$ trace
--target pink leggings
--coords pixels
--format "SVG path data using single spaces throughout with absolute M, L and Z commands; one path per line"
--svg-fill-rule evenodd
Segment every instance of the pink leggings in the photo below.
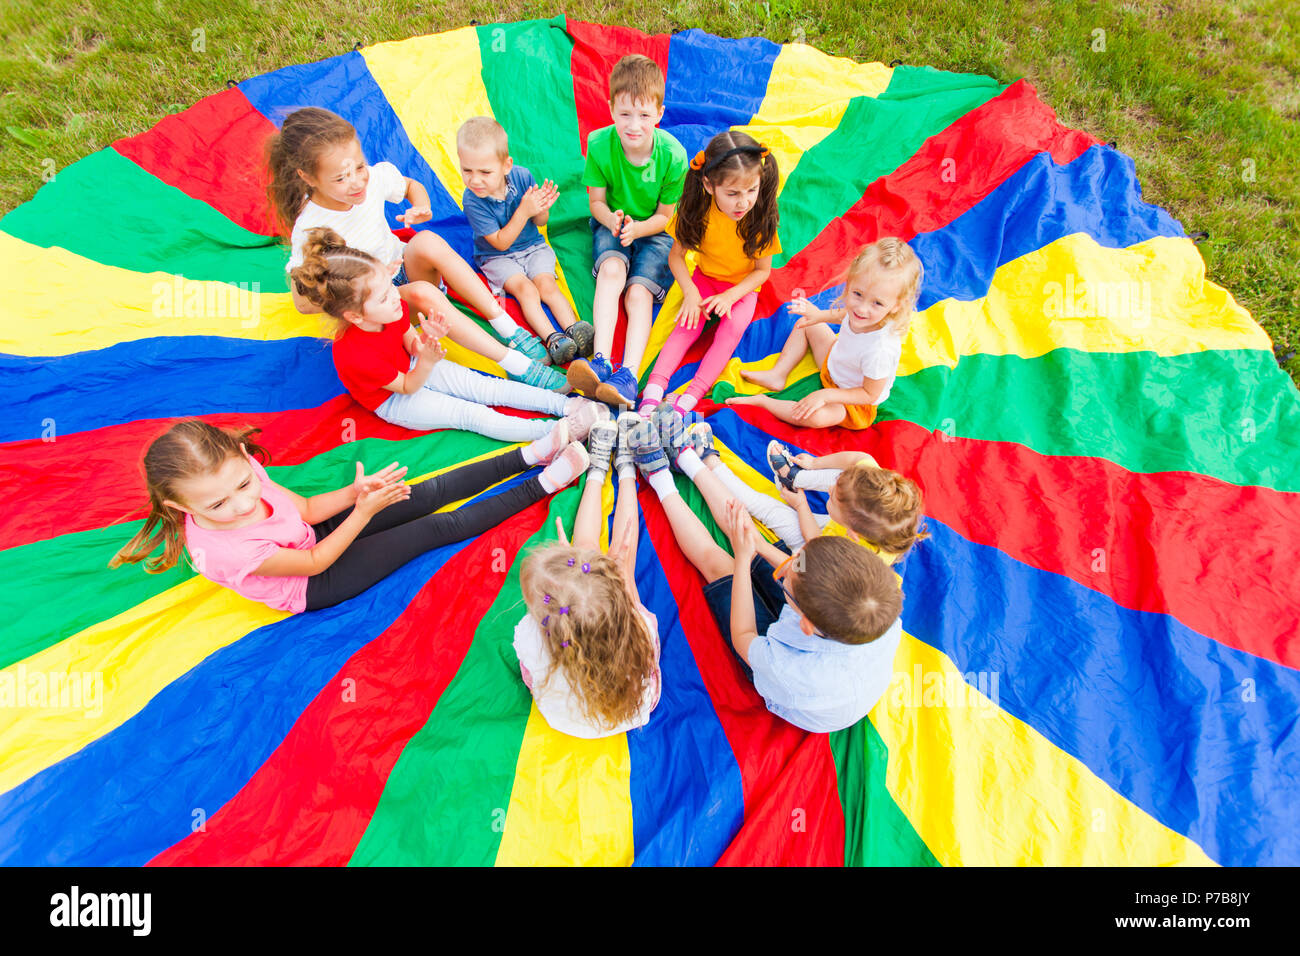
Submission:
M 757 291 L 745 295 L 733 305 L 729 316 L 720 319 L 711 345 L 702 359 L 693 378 L 685 392 L 698 400 L 710 389 L 731 357 L 752 319 L 756 307 Z M 657 385 L 666 391 L 670 377 L 677 369 L 686 353 L 702 333 L 706 324 L 702 317 L 693 330 L 677 325 L 666 340 L 647 383 Z M 724 292 L 735 284 L 720 281 L 704 274 L 697 268 L 691 277 L 702 298 Z

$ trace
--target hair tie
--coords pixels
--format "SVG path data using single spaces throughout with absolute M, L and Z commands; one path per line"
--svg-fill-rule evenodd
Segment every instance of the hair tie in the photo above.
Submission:
M 582 570 L 584 574 L 590 572 L 590 563 L 585 562 L 582 566 Z
M 567 640 L 561 643 L 561 648 L 567 648 L 569 647 L 571 642 Z
M 552 600 L 552 596 L 548 594 L 545 594 L 543 600 L 545 604 L 549 605 Z
M 563 606 L 559 608 L 559 613 L 566 616 L 569 612 L 570 608 L 569 606 Z
M 769 149 L 764 145 L 760 144 L 760 157 L 761 161 L 765 163 L 770 154 Z
M 575 559 L 571 556 L 566 563 L 568 567 L 574 567 L 575 563 Z
M 547 628 L 549 620 L 549 614 L 542 619 L 542 624 L 543 628 Z
M 703 169 L 705 162 L 705 151 L 701 149 L 690 162 L 690 168 L 698 172 Z

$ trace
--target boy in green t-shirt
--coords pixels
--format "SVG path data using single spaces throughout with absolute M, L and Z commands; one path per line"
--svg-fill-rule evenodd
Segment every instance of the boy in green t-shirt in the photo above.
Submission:
M 638 384 L 637 378 L 651 328 L 653 303 L 662 299 L 674 281 L 667 259 L 674 241 L 664 230 L 682 193 L 687 166 L 686 151 L 672 135 L 656 127 L 664 113 L 665 78 L 657 63 L 644 55 L 628 55 L 619 60 L 610 74 L 610 106 L 613 125 L 592 131 L 588 138 L 583 184 L 588 187 L 596 283 L 593 307 L 595 356 L 590 360 L 576 360 L 569 366 L 568 381 L 577 391 L 612 405 L 635 405 Z M 612 364 L 611 353 L 620 297 L 624 302 L 628 320 L 622 365 Z

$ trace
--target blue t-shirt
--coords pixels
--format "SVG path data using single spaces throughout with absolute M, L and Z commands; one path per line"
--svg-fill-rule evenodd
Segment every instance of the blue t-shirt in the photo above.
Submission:
M 850 645 L 802 632 L 798 612 L 787 603 L 777 621 L 751 643 L 748 654 L 756 691 L 764 698 L 768 711 L 809 732 L 830 732 L 854 725 L 879 701 L 891 683 L 894 658 L 901 640 L 901 618 L 876 640 L 866 644 Z
M 510 253 L 517 252 L 543 242 L 544 238 L 535 224 L 530 219 L 507 250 L 498 250 L 482 237 L 495 233 L 507 224 L 516 212 L 526 190 L 536 185 L 534 177 L 527 168 L 515 165 L 506 176 L 507 192 L 504 201 L 489 197 L 479 197 L 467 189 L 463 196 L 463 209 L 474 235 L 474 257 L 476 262 Z

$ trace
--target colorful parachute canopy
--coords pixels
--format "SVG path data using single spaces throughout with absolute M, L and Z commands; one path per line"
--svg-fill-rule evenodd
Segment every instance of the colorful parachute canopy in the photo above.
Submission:
M 1179 222 L 1142 200 L 1131 159 L 1060 123 L 1027 83 L 836 59 L 804 45 L 721 39 L 696 30 L 660 37 L 561 19 L 475 27 L 376 46 L 250 79 L 71 166 L 0 222 L 4 489 L 0 661 L 0 861 L 11 864 L 1258 864 L 1300 863 L 1298 747 L 1300 402 L 1258 325 L 1214 283 Z M 845 732 L 810 736 L 769 715 L 728 654 L 654 495 L 642 492 L 638 587 L 662 627 L 664 696 L 647 728 L 605 741 L 574 741 L 548 730 L 519 679 L 511 648 L 521 549 L 553 537 L 553 515 L 571 520 L 579 493 L 570 489 L 478 537 L 419 558 L 352 602 L 293 617 L 251 603 L 181 568 L 156 577 L 105 562 L 140 525 L 144 501 L 137 463 L 142 446 L 179 416 L 263 427 L 277 479 L 305 494 L 344 484 L 356 458 L 373 467 L 397 458 L 425 474 L 501 447 L 463 432 L 413 434 L 383 423 L 351 401 L 332 372 L 325 324 L 292 309 L 258 169 L 261 144 L 292 109 L 320 104 L 355 124 L 369 161 L 389 160 L 430 189 L 436 231 L 468 256 L 453 138 L 463 118 L 492 114 L 509 130 L 514 158 L 562 188 L 548 231 L 578 312 L 590 314 L 591 246 L 580 179 L 586 133 L 606 123 L 607 71 L 627 51 L 651 55 L 667 72 L 665 126 L 693 153 L 724 127 L 746 128 L 780 158 L 782 256 L 735 358 L 703 407 L 734 469 L 770 495 L 762 453 L 770 434 L 813 453 L 860 447 L 922 484 L 931 536 L 904 561 L 905 632 L 890 690 L 868 718 Z M 882 234 L 908 238 L 925 263 L 925 290 L 892 395 L 870 433 L 801 430 L 718 403 L 746 385 L 737 368 L 770 364 L 793 323 L 783 304 L 796 287 L 829 302 L 851 253 Z M 673 292 L 654 329 L 652 356 L 679 301 Z M 785 393 L 797 397 L 816 385 L 806 363 Z M 687 502 L 709 522 L 702 500 L 683 482 Z

